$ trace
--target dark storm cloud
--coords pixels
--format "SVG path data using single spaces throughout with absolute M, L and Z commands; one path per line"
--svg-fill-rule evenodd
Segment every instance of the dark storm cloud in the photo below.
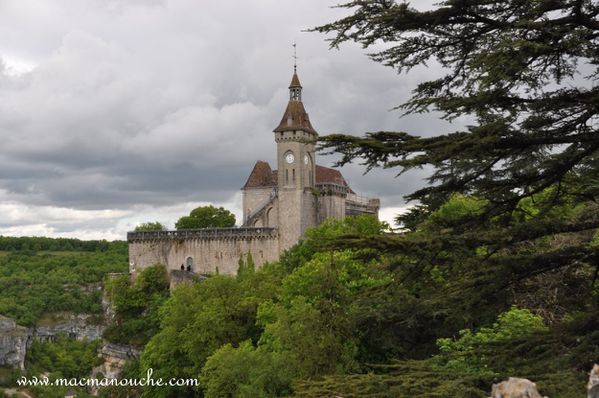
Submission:
M 292 69 L 291 41 L 298 39 L 300 78 L 304 87 L 304 102 L 315 127 L 321 134 L 337 132 L 356 134 L 380 130 L 404 130 L 429 135 L 455 129 L 466 122 L 449 125 L 435 117 L 399 119 L 400 112 L 389 110 L 405 101 L 419 80 L 428 79 L 439 73 L 438 68 L 419 68 L 408 78 L 368 60 L 361 49 L 348 45 L 339 51 L 329 51 L 322 35 L 301 31 L 332 20 L 343 12 L 329 8 L 335 2 L 275 0 L 197 2 L 192 0 L 136 1 L 99 0 L 73 1 L 9 0 L 0 3 L 0 160 L 0 210 L 8 214 L 4 233 L 67 234 L 118 237 L 133 221 L 145 217 L 168 217 L 197 203 L 211 202 L 236 206 L 238 191 L 257 159 L 266 160 L 274 167 L 275 145 L 272 132 L 285 108 Z M 395 179 L 395 171 L 374 171 L 364 176 L 362 166 L 353 165 L 342 170 L 356 192 L 382 197 L 383 206 L 395 207 L 403 205 L 401 197 L 419 187 L 426 172 L 417 172 Z M 333 159 L 321 158 L 320 163 L 329 166 Z

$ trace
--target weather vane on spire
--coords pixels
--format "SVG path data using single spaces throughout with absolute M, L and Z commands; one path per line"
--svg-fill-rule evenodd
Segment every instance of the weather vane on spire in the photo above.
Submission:
M 292 45 L 294 49 L 294 55 L 293 53 L 294 63 L 294 72 L 298 71 L 297 70 L 297 58 L 298 60 L 296 49 L 297 51 L 297 45 L 295 39 Z

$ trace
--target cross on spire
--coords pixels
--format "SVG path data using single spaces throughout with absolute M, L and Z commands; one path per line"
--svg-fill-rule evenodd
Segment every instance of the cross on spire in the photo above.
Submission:
M 297 53 L 297 45 L 295 41 L 295 39 L 292 45 L 294 49 L 293 51 L 294 51 L 293 55 L 294 61 L 294 72 L 298 71 L 297 70 L 297 58 L 298 60 Z

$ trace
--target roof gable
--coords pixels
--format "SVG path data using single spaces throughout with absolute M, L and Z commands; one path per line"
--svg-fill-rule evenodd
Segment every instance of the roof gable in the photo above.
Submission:
M 259 160 L 256 163 L 245 184 L 242 189 L 252 188 L 273 187 L 277 186 L 276 178 L 276 174 L 272 170 L 268 162 L 263 161 Z

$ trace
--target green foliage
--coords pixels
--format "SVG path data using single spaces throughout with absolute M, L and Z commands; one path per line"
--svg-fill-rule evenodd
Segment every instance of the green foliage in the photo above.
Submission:
M 208 228 L 222 228 L 233 227 L 235 224 L 235 215 L 222 207 L 217 208 L 211 205 L 207 206 L 202 206 L 192 210 L 188 216 L 181 217 L 175 224 L 176 230 Z
M 100 345 L 100 341 L 81 341 L 69 339 L 64 334 L 58 334 L 52 342 L 44 342 L 34 339 L 29 347 L 26 358 L 27 375 L 30 379 L 35 376 L 39 378 L 46 374 L 50 382 L 59 378 L 78 379 L 90 376 L 92 367 L 100 365 L 101 360 L 97 355 L 97 351 Z M 28 391 L 35 397 L 62 398 L 69 388 L 56 386 L 28 386 Z M 77 388 L 77 397 L 89 397 L 83 388 Z
M 498 229 L 504 228 L 506 220 L 499 218 L 483 221 L 489 232 L 472 231 L 455 224 L 478 219 L 487 201 L 455 194 L 451 199 L 422 220 L 412 232 L 390 236 L 384 234 L 384 226 L 369 217 L 331 221 L 308 231 L 305 239 L 286 253 L 279 264 L 267 264 L 256 270 L 250 255 L 241 259 L 238 277 L 216 275 L 203 282 L 178 286 L 160 310 L 160 329 L 144 348 L 139 373 L 153 367 L 157 377 L 200 377 L 200 389 L 188 388 L 144 389 L 144 395 L 155 397 L 220 397 L 287 396 L 316 397 L 337 395 L 346 397 L 487 397 L 493 383 L 511 376 L 527 377 L 537 382 L 544 394 L 559 398 L 580 395 L 584 385 L 584 373 L 580 369 L 591 364 L 599 354 L 592 344 L 597 326 L 586 318 L 584 325 L 563 329 L 566 318 L 581 321 L 578 313 L 583 295 L 576 292 L 577 300 L 558 300 L 568 308 L 565 320 L 547 326 L 543 319 L 521 306 L 510 308 L 517 298 L 515 289 L 510 295 L 491 295 L 485 286 L 488 279 L 495 283 L 505 282 L 504 267 L 493 268 L 483 261 L 494 256 L 513 254 L 496 252 L 503 246 L 495 238 Z M 555 206 L 551 217 L 579 217 L 580 208 L 572 212 Z M 527 250 L 543 250 L 554 242 L 543 239 L 527 245 Z M 523 223 L 524 233 L 529 233 L 530 222 L 513 215 L 507 223 Z M 545 315 L 552 308 L 544 306 L 534 310 Z M 540 212 L 534 220 L 544 222 L 546 213 Z M 542 284 L 532 286 L 537 297 Z M 401 252 L 394 251 L 398 244 L 406 249 Z M 582 337 L 575 330 L 589 330 Z M 468 241 L 462 239 L 459 234 L 469 235 Z M 586 270 L 580 278 L 589 278 Z M 536 206 L 526 203 L 530 211 Z M 588 286 L 577 282 L 573 286 Z
M 287 358 L 277 353 L 270 353 L 260 347 L 256 348 L 249 341 L 241 342 L 239 347 L 235 348 L 230 344 L 223 345 L 212 355 L 208 359 L 202 371 L 201 380 L 207 380 L 203 385 L 205 398 L 252 398 L 256 397 L 271 398 L 290 395 L 291 391 L 289 387 L 293 376 L 287 372 Z
M 135 227 L 134 232 L 144 232 L 159 231 L 163 231 L 168 229 L 160 222 L 156 221 L 154 222 L 147 222 L 140 224 Z
M 276 274 L 280 287 L 276 295 L 254 301 L 259 304 L 255 322 L 258 326 L 259 340 L 246 332 L 246 336 L 252 339 L 238 346 L 239 341 L 232 341 L 218 349 L 207 361 L 202 371 L 202 384 L 208 396 L 285 396 L 290 391 L 292 379 L 300 377 L 316 377 L 323 374 L 342 373 L 357 368 L 358 339 L 353 328 L 354 320 L 350 311 L 352 295 L 388 284 L 392 278 L 388 273 L 363 261 L 363 250 L 340 250 L 324 252 L 323 240 L 333 241 L 335 237 L 350 234 L 379 234 L 386 227 L 371 217 L 359 217 L 338 221 L 330 221 L 309 231 L 306 239 L 287 253 L 289 263 L 285 266 L 268 265 L 252 273 L 243 268 L 237 279 L 245 282 L 252 281 L 259 276 Z
M 315 253 L 325 251 L 328 249 L 341 237 L 349 238 L 358 236 L 363 237 L 370 237 L 380 235 L 389 229 L 388 223 L 378 221 L 375 217 L 368 215 L 353 217 L 347 217 L 342 220 L 337 220 L 327 219 L 320 226 L 313 228 L 308 228 L 302 241 L 286 251 L 281 255 L 280 262 L 286 270 L 291 271 L 310 260 Z
M 239 265 L 237 273 L 238 278 L 244 278 L 247 274 L 252 275 L 255 271 L 255 264 L 252 257 L 251 253 L 248 252 L 244 261 L 243 255 L 240 259 L 239 258 L 238 265 Z
M 112 242 L 107 250 L 91 252 L 83 251 L 59 252 L 13 252 L 0 256 L 0 314 L 13 318 L 21 325 L 33 325 L 44 313 L 68 311 L 79 313 L 101 313 L 101 292 L 94 288 L 101 284 L 106 274 L 127 271 L 127 253 L 120 244 L 112 246 Z
M 161 317 L 160 330 L 147 344 L 141 357 L 141 368 L 143 373 L 149 368 L 154 368 L 156 377 L 168 378 L 172 377 L 193 378 L 199 375 L 208 358 L 222 346 L 226 344 L 237 346 L 242 342 L 249 339 L 256 342 L 261 334 L 261 328 L 256 325 L 256 314 L 259 303 L 274 299 L 280 290 L 283 273 L 278 265 L 268 264 L 255 272 L 248 272 L 238 277 L 215 275 L 205 281 L 192 284 L 184 284 L 177 287 L 160 311 Z M 191 388 L 150 388 L 148 393 L 155 397 L 166 397 L 175 395 L 179 397 L 192 396 L 197 392 Z
M 399 397 L 414 398 L 485 398 L 489 395 L 487 387 L 493 380 L 474 376 L 456 377 L 455 373 L 447 372 L 436 369 L 427 361 L 403 361 L 396 364 L 376 367 L 370 372 L 363 374 L 326 376 L 317 380 L 299 380 L 294 382 L 293 386 L 294 392 L 293 397 L 302 398 L 315 398 L 339 396 L 346 398 L 395 398 Z
M 127 242 L 123 241 L 115 241 L 109 242 L 105 240 L 95 240 L 83 241 L 78 239 L 60 238 L 36 237 L 20 237 L 0 236 L 0 251 L 75 251 L 98 252 L 110 251 L 123 252 L 127 252 Z
M 58 334 L 53 342 L 40 342 L 34 338 L 27 353 L 26 362 L 27 371 L 32 375 L 39 375 L 46 372 L 50 374 L 50 379 L 59 378 L 78 378 L 90 373 L 92 367 L 98 365 L 97 349 L 98 349 L 100 342 L 96 341 L 91 342 L 74 340 Z
M 142 346 L 159 330 L 159 311 L 169 294 L 169 282 L 166 269 L 163 265 L 157 264 L 141 271 L 133 284 L 130 283 L 128 275 L 117 276 L 108 280 L 106 284 L 106 291 L 115 310 L 115 318 L 113 322 L 104 332 L 103 337 L 112 342 Z
M 428 218 L 428 222 L 434 223 L 437 226 L 443 227 L 454 226 L 454 225 L 469 221 L 476 220 L 483 214 L 488 203 L 488 201 L 479 199 L 474 197 L 470 197 L 459 194 L 455 194 L 450 197 L 448 201 L 442 204 L 439 208 L 432 212 Z
M 16 384 L 16 380 L 22 376 L 23 372 L 19 369 L 11 367 L 2 366 L 0 369 L 0 386 L 5 387 L 14 387 Z
M 350 40 L 375 49 L 373 60 L 406 72 L 435 58 L 443 68 L 444 77 L 419 83 L 410 101 L 400 106 L 409 113 L 439 111 L 448 119 L 465 116 L 473 121 L 466 129 L 442 135 L 381 131 L 360 136 L 335 135 L 322 138 L 324 149 L 341 154 L 341 165 L 360 159 L 367 168 L 395 168 L 399 174 L 414 168 L 430 168 L 429 184 L 406 196 L 420 204 L 400 219 L 413 234 L 402 237 L 383 237 L 362 243 L 396 254 L 412 291 L 430 281 L 436 285 L 439 295 L 424 295 L 437 303 L 438 311 L 457 327 L 461 312 L 471 324 L 485 323 L 515 302 L 543 313 L 547 320 L 557 320 L 570 310 L 592 303 L 594 270 L 599 251 L 589 237 L 599 226 L 597 178 L 599 169 L 596 119 L 599 112 L 586 98 L 596 98 L 599 54 L 595 49 L 597 7 L 591 1 L 530 2 L 493 0 L 486 2 L 444 1 L 425 10 L 414 9 L 409 3 L 350 1 L 340 6 L 351 14 L 314 30 L 330 34 L 333 47 Z M 556 297 L 547 297 L 547 284 L 555 286 Z
M 547 327 L 544 323 L 542 318 L 534 315 L 529 310 L 512 307 L 509 311 L 499 315 L 498 321 L 489 328 L 482 327 L 475 334 L 469 329 L 464 329 L 459 332 L 459 339 L 443 338 L 436 340 L 440 353 L 437 358 L 444 363 L 444 367 L 460 373 L 467 373 L 484 374 L 491 371 L 493 359 L 488 357 L 480 357 L 480 350 L 495 343 L 503 343 L 530 337 L 548 331 Z

